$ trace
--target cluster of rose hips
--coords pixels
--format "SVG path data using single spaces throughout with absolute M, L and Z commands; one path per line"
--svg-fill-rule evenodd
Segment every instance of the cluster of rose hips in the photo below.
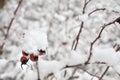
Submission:
M 36 55 L 32 53 L 31 54 L 27 53 L 24 51 L 22 51 L 22 56 L 20 60 L 21 62 L 21 67 L 22 69 L 22 65 L 26 65 L 29 59 L 34 62 L 38 61 L 38 56 L 40 56 L 46 53 L 46 51 L 45 51 L 41 49 L 39 51 L 38 49 L 39 55 Z

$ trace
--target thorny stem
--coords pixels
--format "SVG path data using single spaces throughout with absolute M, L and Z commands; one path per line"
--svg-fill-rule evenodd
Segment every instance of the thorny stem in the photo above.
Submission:
M 97 37 L 92 41 L 90 46 L 90 50 L 89 54 L 88 59 L 85 64 L 89 63 L 90 59 L 91 59 L 93 47 L 96 42 L 100 39 L 102 33 L 106 27 L 110 25 L 115 23 L 116 21 L 116 20 L 120 19 L 120 17 L 118 17 L 118 18 L 114 20 L 111 22 L 109 22 L 109 23 L 102 26 L 101 25 L 101 29 Z
M 103 80 L 102 79 L 107 72 L 110 66 L 107 66 L 106 70 L 105 70 L 99 79 L 99 80 Z
M 36 64 L 37 72 L 38 80 L 41 80 L 40 77 L 39 69 L 38 62 L 37 60 Z
M 19 9 L 21 4 L 23 0 L 19 0 L 19 2 L 13 14 L 14 14 L 14 15 L 11 20 L 8 26 L 4 39 L 5 40 L 8 38 L 9 32 L 12 24 L 14 20 L 18 10 Z M 2 50 L 3 49 L 5 42 L 3 42 L 1 46 L 2 46 Z

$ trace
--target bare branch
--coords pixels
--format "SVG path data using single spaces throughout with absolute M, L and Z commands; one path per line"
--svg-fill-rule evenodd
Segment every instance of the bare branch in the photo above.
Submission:
M 7 39 L 9 32 L 9 31 L 14 20 L 17 12 L 23 0 L 20 0 L 17 7 L 16 8 L 14 12 L 14 15 L 10 22 L 8 26 L 6 35 L 5 36 L 5 41 Z
M 78 67 L 76 67 L 73 71 L 71 75 L 68 79 L 68 80 L 72 80 L 74 77 L 74 75 L 78 69 Z
M 104 8 L 100 8 L 96 9 L 89 13 L 88 16 L 89 16 L 95 12 L 97 11 L 104 10 L 106 9 Z
M 19 0 L 19 2 L 13 14 L 14 14 L 14 15 L 11 20 L 8 26 L 4 39 L 5 40 L 8 38 L 9 32 L 12 24 L 14 20 L 18 10 L 19 9 L 21 4 L 23 0 Z M 3 50 L 3 49 L 5 42 L 3 42 L 1 46 L 0 46 L 2 50 Z
M 107 66 L 106 70 L 105 70 L 99 79 L 99 80 L 103 80 L 102 79 L 109 69 L 110 66 Z
M 91 59 L 93 47 L 95 43 L 99 40 L 102 34 L 102 33 L 106 27 L 110 25 L 115 23 L 117 19 L 118 20 L 120 17 L 119 17 L 117 18 L 111 22 L 108 23 L 102 26 L 101 25 L 101 29 L 97 37 L 91 42 L 89 55 L 88 57 L 88 61 L 87 59 L 86 64 L 89 63 L 90 59 Z
M 80 68 L 80 66 L 86 65 L 81 63 L 79 64 L 71 65 L 67 65 L 60 70 L 67 68 L 77 68 L 75 67 Z M 87 63 L 87 65 L 90 64 L 107 64 L 104 62 L 96 62 L 92 63 Z
M 73 41 L 72 48 L 73 50 L 73 47 L 74 47 L 74 51 L 75 50 L 76 50 L 79 39 L 81 33 L 84 25 L 84 24 L 83 20 L 80 26 L 80 28 L 75 40 Z M 74 45 L 75 45 L 75 48 L 74 46 Z
M 120 45 L 116 43 L 116 44 L 113 45 L 113 49 L 114 48 L 116 52 L 120 51 Z
M 86 70 L 81 69 L 83 70 L 83 71 L 92 76 L 97 78 L 101 78 L 95 74 L 93 74 L 89 72 Z
M 4 42 L 0 47 L 0 56 L 2 54 L 3 50 Z
M 72 48 L 70 48 L 76 50 L 80 36 L 81 33 L 84 26 L 84 22 L 82 20 L 79 31 L 75 39 L 72 44 Z M 84 0 L 84 4 L 82 14 L 85 14 L 86 7 L 87 5 L 91 0 L 86 1 L 88 0 Z
M 86 7 L 91 0 L 88 0 L 90 1 L 85 0 L 82 13 L 84 14 L 86 9 Z

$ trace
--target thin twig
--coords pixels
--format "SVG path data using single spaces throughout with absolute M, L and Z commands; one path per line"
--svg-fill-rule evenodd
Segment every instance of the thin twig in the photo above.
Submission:
M 88 4 L 91 0 L 87 1 L 88 0 L 85 0 L 82 13 L 84 14 L 87 6 Z
M 93 74 L 87 71 L 88 70 L 80 69 L 82 70 L 88 74 L 94 77 L 99 78 L 101 78 L 95 74 Z
M 110 66 L 107 66 L 106 70 L 105 70 L 99 79 L 99 80 L 103 80 L 102 79 L 107 72 Z
M 21 4 L 23 0 L 20 0 L 17 7 L 16 8 L 14 12 L 14 16 L 12 18 L 8 26 L 7 31 L 5 37 L 5 41 L 7 39 L 9 32 L 9 31 L 14 20 L 18 10 L 19 9 Z
M 74 40 L 72 45 L 72 49 L 76 50 L 79 39 L 81 33 L 83 28 L 84 23 L 83 20 L 80 26 L 80 28 L 75 40 Z M 75 44 L 75 48 L 74 46 Z M 73 47 L 74 47 L 74 48 L 73 49 Z
M 81 68 L 79 67 L 85 65 L 81 63 L 79 64 L 71 65 L 67 65 L 60 70 L 62 70 L 66 68 L 77 68 L 75 67 Z M 86 63 L 89 64 L 107 64 L 104 62 L 95 62 L 93 63 Z
M 82 20 L 79 31 L 75 39 L 72 44 L 72 48 L 70 48 L 76 50 L 78 44 L 79 38 L 80 40 L 80 35 L 84 26 L 84 22 Z M 87 1 L 88 0 L 85 0 L 83 8 L 82 14 L 85 14 L 86 7 L 87 5 L 91 0 Z
M 100 9 L 96 9 L 89 13 L 88 16 L 89 16 L 95 12 L 97 11 L 104 10 L 106 9 L 104 8 L 98 8 Z
M 8 26 L 4 39 L 5 40 L 8 38 L 9 32 L 12 24 L 14 20 L 18 10 L 19 9 L 21 4 L 23 0 L 19 0 L 19 2 L 13 14 L 14 14 L 14 15 L 11 20 Z M 4 41 L 0 47 L 2 47 L 3 50 L 3 48 L 5 43 Z
M 118 20 L 120 17 L 117 18 L 111 22 L 108 23 L 102 26 L 101 25 L 101 29 L 97 37 L 91 42 L 89 55 L 87 60 L 86 63 L 86 64 L 89 63 L 90 59 L 91 59 L 93 47 L 95 43 L 99 40 L 102 34 L 102 33 L 106 27 L 110 25 L 115 23 L 117 19 Z
M 73 71 L 71 75 L 68 79 L 69 80 L 73 79 L 74 74 L 75 74 L 78 69 L 78 67 L 76 67 Z
M 38 62 L 37 60 L 36 64 L 37 72 L 38 79 L 36 80 L 41 80 L 40 77 L 39 69 Z

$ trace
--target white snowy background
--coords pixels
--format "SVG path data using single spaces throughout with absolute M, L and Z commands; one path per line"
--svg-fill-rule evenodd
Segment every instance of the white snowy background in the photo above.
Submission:
M 83 16 L 82 11 L 84 3 L 84 0 L 23 0 L 22 4 L 19 9 L 16 16 L 11 28 L 8 39 L 4 41 L 4 37 L 8 25 L 10 21 L 13 16 L 13 12 L 18 4 L 18 0 L 9 0 L 4 7 L 5 8 L 0 9 L 0 46 L 5 41 L 5 46 L 4 46 L 2 55 L 0 55 L 0 80 L 37 80 L 37 75 L 35 63 L 30 61 L 27 64 L 29 65 L 23 65 L 23 69 L 21 69 L 21 65 L 20 58 L 22 55 L 22 50 L 29 52 L 33 52 L 37 54 L 37 49 L 46 49 L 46 54 L 40 57 L 38 62 L 39 64 L 39 69 L 41 80 L 99 80 L 98 78 L 89 74 L 90 73 L 97 76 L 101 76 L 105 70 L 107 66 L 111 66 L 110 67 L 107 73 L 103 78 L 103 80 L 120 80 L 120 51 L 116 52 L 113 46 L 115 43 L 120 44 L 120 24 L 116 23 L 106 28 L 103 32 L 100 39 L 96 42 L 93 48 L 93 54 L 90 63 L 86 67 L 84 64 L 86 60 L 87 60 L 89 53 L 90 44 L 97 36 L 99 32 L 102 25 L 111 21 L 120 16 L 120 0 L 91 0 L 89 4 L 88 4 L 86 8 L 86 12 Z M 73 41 L 78 33 L 80 27 L 81 21 L 84 21 L 84 27 L 80 36 L 79 42 L 76 50 L 71 50 L 72 45 Z M 76 65 L 79 64 L 83 64 L 83 65 L 78 68 L 74 75 L 77 78 L 69 79 L 73 72 L 75 68 L 68 68 L 62 69 L 67 65 Z M 88 16 L 89 13 L 98 8 L 105 8 L 105 11 L 101 10 L 94 13 Z M 94 62 L 104 62 L 107 64 L 94 64 Z M 52 73 L 53 75 L 48 78 L 46 77 Z M 66 43 L 65 45 L 62 43 Z

